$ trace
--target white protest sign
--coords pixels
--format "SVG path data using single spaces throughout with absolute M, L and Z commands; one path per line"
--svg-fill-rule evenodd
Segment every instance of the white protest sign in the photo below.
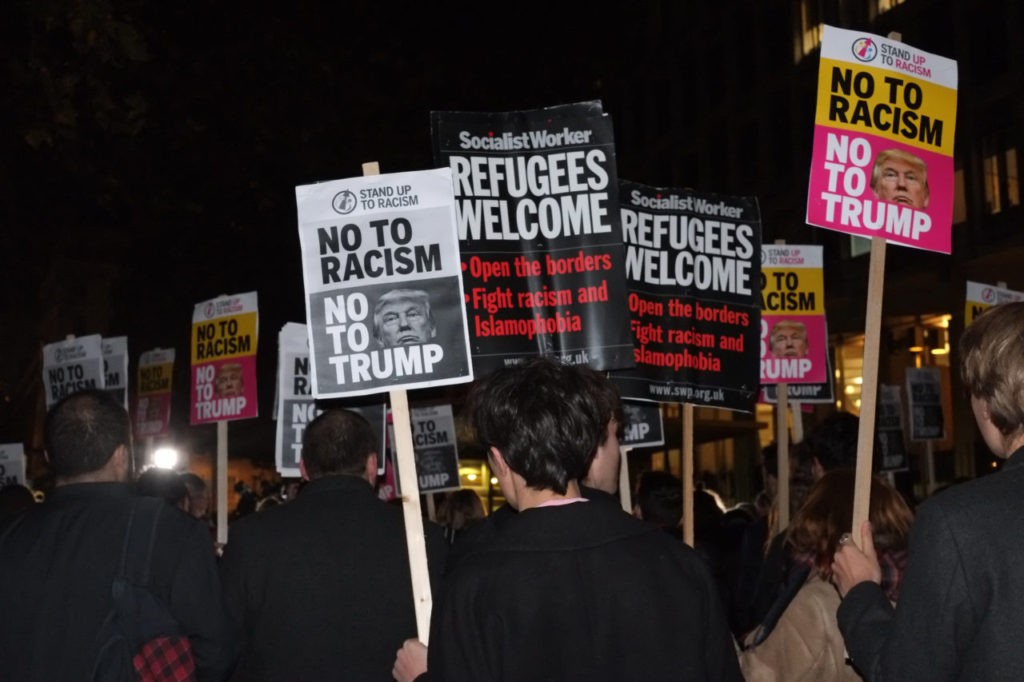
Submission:
M 11 443 L 9 444 L 0 444 L 0 489 L 9 485 L 28 485 L 26 475 L 26 465 L 23 445 L 19 443 Z
M 472 380 L 468 337 L 450 170 L 446 168 L 419 172 L 372 175 L 296 187 L 296 195 L 311 356 L 310 363 L 313 396 L 320 398 L 355 396 L 390 390 L 464 383 Z
M 43 349 L 43 381 L 45 388 L 47 410 L 67 395 L 81 390 L 105 388 L 105 375 L 103 369 L 102 340 L 100 335 L 94 334 L 65 340 L 45 345 Z
M 278 472 L 285 477 L 300 477 L 299 464 L 303 434 L 306 425 L 319 414 L 309 386 L 309 365 L 308 336 L 305 324 L 286 323 L 279 332 L 277 394 L 278 398 L 275 449 L 275 459 Z
M 101 343 L 105 381 L 105 390 L 109 393 L 128 410 L 128 349 L 126 335 L 117 337 L 103 337 Z

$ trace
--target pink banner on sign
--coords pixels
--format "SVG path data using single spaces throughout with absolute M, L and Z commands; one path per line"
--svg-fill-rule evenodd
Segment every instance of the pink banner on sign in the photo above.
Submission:
M 778 315 L 762 314 L 761 323 L 761 384 L 796 383 L 825 383 L 828 379 L 826 319 L 824 315 L 800 315 L 788 314 Z
M 194 413 L 191 420 L 192 424 L 210 423 L 220 421 L 253 418 L 258 417 L 258 409 L 256 385 L 256 355 L 247 355 L 192 366 L 194 394 L 192 400 Z
M 900 144 L 882 137 L 819 125 L 815 129 L 814 144 L 808 196 L 807 221 L 812 224 L 862 237 L 881 237 L 890 242 L 946 253 L 951 252 L 951 232 L 948 218 L 952 213 L 954 174 L 952 158 L 922 149 Z

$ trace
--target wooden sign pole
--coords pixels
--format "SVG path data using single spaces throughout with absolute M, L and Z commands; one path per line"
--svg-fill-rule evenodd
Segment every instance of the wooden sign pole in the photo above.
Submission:
M 781 383 L 777 385 L 776 423 L 777 469 L 777 489 L 776 500 L 778 527 L 773 530 L 777 533 L 784 530 L 788 527 L 790 512 L 790 474 L 791 470 L 789 452 L 788 407 L 788 384 Z
M 428 645 L 430 617 L 432 606 L 432 595 L 430 586 L 422 512 L 415 462 L 410 413 L 407 392 L 403 389 L 396 389 L 389 392 L 395 441 L 394 448 L 397 471 L 402 493 L 402 503 L 417 625 L 418 638 L 424 645 Z M 362 164 L 363 176 L 380 175 L 379 164 L 375 161 Z
M 683 506 L 683 541 L 693 548 L 695 542 L 693 513 L 694 507 L 694 461 L 693 438 L 693 417 L 694 409 L 692 404 L 684 403 L 682 407 L 682 466 Z
M 852 530 L 852 537 L 859 547 L 861 524 L 868 519 L 869 509 L 877 394 L 884 282 L 886 243 L 883 238 L 875 237 L 871 239 L 862 378 L 861 404 L 859 420 Z
M 628 454 L 631 448 L 620 446 L 619 488 L 619 497 L 623 510 L 627 513 L 632 513 L 632 503 L 629 474 Z
M 228 515 L 227 504 L 228 472 L 228 421 L 217 421 L 217 463 L 216 470 L 217 518 L 216 536 L 218 544 L 225 545 L 228 540 Z

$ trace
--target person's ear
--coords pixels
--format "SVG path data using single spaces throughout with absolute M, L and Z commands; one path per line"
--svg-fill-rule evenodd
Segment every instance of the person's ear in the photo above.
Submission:
M 491 466 L 496 476 L 502 477 L 508 474 L 509 468 L 507 463 L 504 459 L 497 447 L 491 446 L 489 450 L 489 458 L 491 461 Z
M 367 457 L 364 473 L 364 478 L 372 484 L 370 485 L 376 485 L 378 474 L 378 453 L 374 452 Z
M 111 457 L 111 463 L 118 477 L 118 481 L 126 481 L 130 479 L 131 468 L 130 455 L 127 446 L 123 444 L 116 447 Z
M 306 481 L 310 481 L 304 462 L 304 460 L 300 459 L 299 462 L 300 475 L 302 480 Z

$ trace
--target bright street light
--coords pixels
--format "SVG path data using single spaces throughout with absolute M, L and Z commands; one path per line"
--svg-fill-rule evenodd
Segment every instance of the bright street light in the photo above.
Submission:
M 179 459 L 179 454 L 176 449 L 169 447 L 162 447 L 155 450 L 152 455 L 152 464 L 156 467 L 168 469 L 173 469 L 177 466 Z

